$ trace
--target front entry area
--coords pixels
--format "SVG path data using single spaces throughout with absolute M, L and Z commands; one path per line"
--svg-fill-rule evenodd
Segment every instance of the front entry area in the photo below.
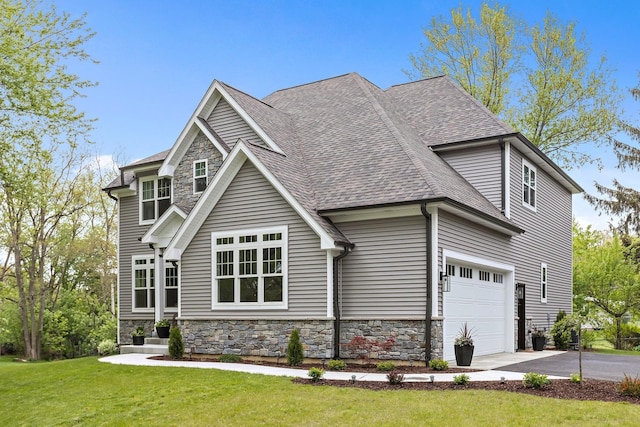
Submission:
M 514 352 L 514 302 L 513 267 L 450 251 L 443 251 L 443 269 L 448 277 L 451 289 L 447 292 L 443 292 L 444 340 L 443 352 L 445 360 L 455 360 L 454 341 L 465 321 L 472 330 L 474 342 L 474 356 L 478 356 L 506 352 Z

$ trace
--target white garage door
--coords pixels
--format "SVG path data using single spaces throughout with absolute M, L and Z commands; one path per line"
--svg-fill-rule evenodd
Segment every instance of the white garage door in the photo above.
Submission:
M 455 360 L 454 343 L 456 337 L 465 322 L 472 330 L 474 342 L 474 356 L 513 351 L 513 342 L 509 342 L 508 336 L 512 333 L 513 327 L 508 326 L 513 323 L 513 300 L 508 298 L 509 293 L 506 281 L 505 272 L 481 266 L 452 261 L 448 261 L 446 266 L 452 290 L 443 293 L 444 335 L 444 356 L 446 360 Z

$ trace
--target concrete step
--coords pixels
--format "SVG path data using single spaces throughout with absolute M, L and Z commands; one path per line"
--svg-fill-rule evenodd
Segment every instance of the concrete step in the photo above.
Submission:
M 159 354 L 168 355 L 168 345 L 164 344 L 152 344 L 146 343 L 143 345 L 120 345 L 120 354 L 135 354 L 133 353 L 142 354 Z
M 167 338 L 147 337 L 145 339 L 145 344 L 163 345 L 168 346 L 168 343 L 169 339 Z

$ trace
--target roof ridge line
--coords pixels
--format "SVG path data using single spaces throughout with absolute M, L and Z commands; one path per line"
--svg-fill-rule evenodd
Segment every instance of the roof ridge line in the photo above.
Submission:
M 363 83 L 360 79 L 356 79 L 356 82 L 371 103 L 375 111 L 392 134 L 405 154 L 409 159 L 424 180 L 426 184 L 434 189 L 436 194 L 443 194 L 441 188 L 435 182 L 432 175 L 424 166 L 424 164 L 416 159 L 416 154 L 405 142 L 397 127 L 388 115 L 385 110 L 370 91 Z

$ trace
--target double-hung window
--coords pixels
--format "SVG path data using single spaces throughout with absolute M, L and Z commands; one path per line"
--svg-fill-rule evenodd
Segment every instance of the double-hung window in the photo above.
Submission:
M 546 263 L 541 263 L 540 274 L 540 295 L 542 304 L 547 302 L 548 284 L 548 271 Z
M 141 180 L 140 211 L 140 223 L 151 223 L 162 215 L 169 207 L 171 203 L 171 180 L 166 178 L 152 178 Z
M 207 178 L 208 166 L 206 158 L 205 160 L 198 160 L 193 162 L 193 190 L 194 194 L 203 192 L 206 188 L 207 184 Z
M 268 228 L 230 232 L 218 232 L 212 233 L 212 252 L 214 278 L 213 283 L 213 309 L 234 308 L 242 309 L 261 308 L 265 309 L 274 308 L 287 308 L 287 248 L 288 242 L 287 227 L 273 227 Z
M 170 267 L 165 267 L 165 307 L 170 309 L 171 308 L 178 308 L 178 268 L 172 266 Z
M 134 256 L 132 259 L 133 283 L 133 290 L 134 294 L 133 299 L 133 308 L 138 310 L 153 309 L 155 306 L 155 288 L 154 265 L 154 260 L 153 256 Z
M 523 160 L 523 165 L 522 170 L 523 172 L 522 177 L 523 205 L 531 209 L 535 210 L 537 205 L 536 197 L 537 189 L 537 172 L 536 168 L 529 163 Z

